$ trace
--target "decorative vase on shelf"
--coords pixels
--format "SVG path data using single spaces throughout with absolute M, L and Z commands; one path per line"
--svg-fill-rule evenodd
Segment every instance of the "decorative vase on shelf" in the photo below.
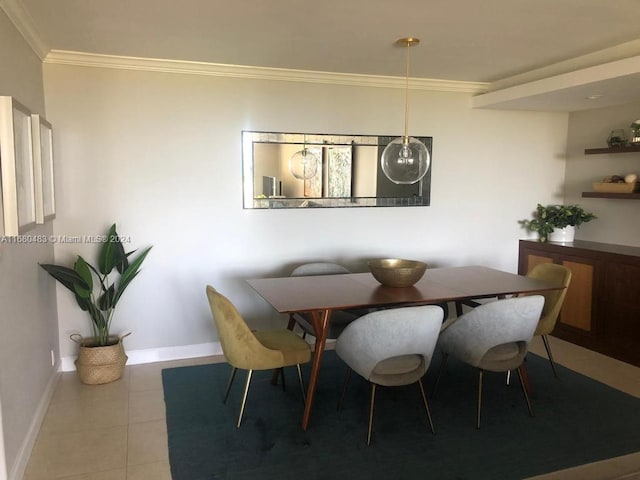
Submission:
M 620 129 L 615 129 L 617 130 L 612 130 L 607 140 L 607 144 L 610 148 L 617 147 L 624 147 L 627 141 L 626 136 L 624 130 Z
M 567 227 L 561 229 L 559 228 L 554 229 L 549 235 L 547 239 L 551 242 L 560 243 L 571 243 L 574 241 L 575 233 L 575 226 L 568 225 Z

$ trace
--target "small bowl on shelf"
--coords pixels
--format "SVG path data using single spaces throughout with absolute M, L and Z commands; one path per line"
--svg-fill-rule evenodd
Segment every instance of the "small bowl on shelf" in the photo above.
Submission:
M 403 259 L 390 259 L 378 259 L 369 261 L 368 264 L 371 272 L 375 279 L 384 286 L 393 287 L 408 287 L 412 286 L 422 278 L 427 268 L 427 264 L 423 262 Z

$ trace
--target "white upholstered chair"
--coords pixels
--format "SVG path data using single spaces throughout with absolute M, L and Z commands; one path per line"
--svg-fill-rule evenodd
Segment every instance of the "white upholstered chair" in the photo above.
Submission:
M 348 269 L 341 265 L 327 262 L 314 262 L 300 265 L 291 272 L 290 276 L 294 277 L 324 275 L 334 275 L 351 273 Z M 336 339 L 345 326 L 366 312 L 357 311 L 336 311 L 332 312 L 327 338 L 332 339 Z M 309 315 L 305 313 L 295 313 L 290 315 L 289 326 L 291 330 L 296 323 L 303 331 L 303 339 L 308 335 L 316 336 Z
M 450 355 L 478 369 L 479 374 L 478 385 L 477 428 L 480 428 L 482 400 L 482 380 L 484 371 L 507 372 L 513 369 L 517 369 L 530 416 L 533 416 L 526 386 L 522 378 L 521 367 L 527 353 L 529 344 L 537 327 L 544 302 L 544 297 L 539 295 L 500 300 L 479 306 L 460 317 L 451 319 L 442 326 L 438 342 L 438 346 L 444 354 L 434 388 L 434 395 L 440 381 L 447 360 Z
M 376 386 L 400 386 L 417 383 L 419 387 L 427 415 L 429 426 L 434 431 L 430 410 L 422 383 L 422 378 L 429 367 L 443 319 L 443 309 L 437 306 L 417 306 L 382 310 L 364 315 L 348 325 L 337 339 L 336 352 L 348 367 L 343 390 L 338 407 L 340 408 L 346 391 L 351 369 L 371 383 L 371 394 L 367 443 L 370 444 L 372 430 Z

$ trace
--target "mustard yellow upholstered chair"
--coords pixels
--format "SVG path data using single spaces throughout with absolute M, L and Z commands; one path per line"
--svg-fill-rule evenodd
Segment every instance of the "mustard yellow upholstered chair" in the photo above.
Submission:
M 541 336 L 555 377 L 557 377 L 555 364 L 547 337 L 554 329 L 571 280 L 572 274 L 570 269 L 558 264 L 546 263 L 536 265 L 527 273 L 527 277 L 537 279 L 564 288 L 560 290 L 555 290 L 539 293 L 545 297 L 545 302 L 539 322 L 535 332 L 533 336 Z
M 304 399 L 304 390 L 300 365 L 309 361 L 311 357 L 311 351 L 309 345 L 301 338 L 290 330 L 284 329 L 257 331 L 251 331 L 233 304 L 224 296 L 218 292 L 211 286 L 206 286 L 206 292 L 225 358 L 232 367 L 231 373 L 224 397 L 224 403 L 226 403 L 237 369 L 244 369 L 248 371 L 237 425 L 238 429 L 241 423 L 245 407 L 252 374 L 254 370 L 269 370 L 296 365 L 301 389 Z

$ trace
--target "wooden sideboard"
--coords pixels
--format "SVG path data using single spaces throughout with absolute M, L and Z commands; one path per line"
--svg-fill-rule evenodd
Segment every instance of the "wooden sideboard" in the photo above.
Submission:
M 640 367 L 640 248 L 576 240 L 567 244 L 520 240 L 518 272 L 525 275 L 537 263 L 553 262 L 571 268 L 572 278 L 559 319 L 552 334 L 557 337 Z

